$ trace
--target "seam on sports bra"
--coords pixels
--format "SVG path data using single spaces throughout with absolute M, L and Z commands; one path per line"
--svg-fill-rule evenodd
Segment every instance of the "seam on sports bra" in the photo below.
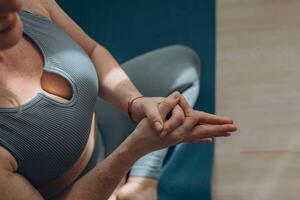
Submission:
M 41 100 L 42 100 L 43 96 L 43 93 L 39 92 L 27 102 L 25 104 L 21 105 L 21 111 L 27 110 L 29 108 L 36 104 Z M 12 107 L 7 107 L 9 108 L 1 107 L 0 110 L 0 114 L 3 113 L 17 113 L 18 111 L 18 107 L 16 106 Z
M 29 14 L 33 16 L 48 22 L 54 23 L 46 17 L 42 15 L 37 14 L 25 9 L 23 9 L 19 12 L 24 12 Z

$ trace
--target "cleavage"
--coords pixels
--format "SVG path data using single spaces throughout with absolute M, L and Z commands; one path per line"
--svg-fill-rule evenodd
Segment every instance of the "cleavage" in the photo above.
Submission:
M 71 84 L 64 77 L 59 74 L 54 73 L 50 72 L 44 70 L 44 57 L 41 51 L 31 39 L 24 35 L 23 39 L 14 47 L 7 51 L 10 51 L 7 55 L 9 61 L 12 61 L 7 63 L 7 69 L 3 69 L 6 75 L 1 77 L 0 78 L 3 82 L 6 88 L 17 95 L 20 101 L 21 106 L 22 105 L 29 101 L 39 92 L 41 92 L 54 99 L 64 103 L 69 101 L 72 97 L 73 92 Z

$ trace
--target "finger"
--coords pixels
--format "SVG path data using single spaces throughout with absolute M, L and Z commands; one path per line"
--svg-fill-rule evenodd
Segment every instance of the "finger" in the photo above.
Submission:
M 203 140 L 207 141 L 206 140 L 215 138 L 220 137 L 227 137 L 231 136 L 231 133 L 227 132 L 228 133 L 212 133 L 208 135 L 198 135 L 200 134 L 194 135 L 190 135 L 186 140 L 187 142 L 192 143 L 198 143 L 202 141 Z
M 205 139 L 201 139 L 197 142 L 200 143 L 204 143 L 208 144 L 212 143 L 213 139 L 211 138 L 203 138 Z
M 229 132 L 224 132 L 220 133 L 213 133 L 206 135 L 204 134 L 200 137 L 205 138 L 210 138 L 223 137 L 227 137 L 231 136 L 231 133 Z
M 237 130 L 235 125 L 231 124 L 225 124 L 223 125 L 198 125 L 193 128 L 192 133 L 206 135 L 210 136 L 208 135 L 216 133 L 235 132 Z
M 211 138 L 201 138 L 203 139 L 199 139 L 189 142 L 192 143 L 203 143 L 208 144 L 212 143 L 213 139 Z
M 164 136 L 171 132 L 177 128 L 181 125 L 183 124 L 185 118 L 184 113 L 180 106 L 178 105 L 176 105 L 172 112 L 171 118 L 167 120 L 164 124 L 163 133 L 162 131 L 161 136 Z
M 153 99 L 155 103 L 160 103 L 166 98 L 164 97 L 152 97 L 152 99 Z
M 172 136 L 170 137 L 175 137 L 176 142 L 179 143 L 184 141 L 188 138 L 192 131 L 194 127 L 197 123 L 197 118 L 193 117 L 185 117 L 185 120 L 183 124 L 168 135 Z
M 198 118 L 200 124 L 221 124 L 219 125 L 224 124 L 232 124 L 234 123 L 232 119 L 227 117 L 219 116 L 211 114 L 204 112 L 199 111 L 195 111 L 195 113 Z
M 230 132 L 232 132 L 236 131 L 236 129 L 235 125 L 230 124 L 227 124 L 223 125 L 201 125 L 195 126 L 191 132 L 188 136 L 188 140 L 190 141 L 203 138 L 219 137 L 230 136 Z
M 157 104 L 153 104 L 149 105 L 144 108 L 145 110 L 145 114 L 146 116 L 149 120 L 151 125 L 154 129 L 154 130 L 158 131 L 162 131 L 163 127 L 163 123 L 164 124 L 160 113 L 158 109 Z
M 190 106 L 186 100 L 183 95 L 180 95 L 179 106 L 180 104 L 180 106 L 183 110 L 185 114 L 185 116 L 192 116 L 194 112 L 194 111 Z
M 173 93 L 167 97 L 160 103 L 158 107 L 159 107 L 159 110 L 161 115 L 163 119 L 164 120 L 168 114 L 169 113 L 173 110 L 173 109 L 178 103 L 180 96 L 181 95 L 177 93 L 179 92 L 175 92 Z

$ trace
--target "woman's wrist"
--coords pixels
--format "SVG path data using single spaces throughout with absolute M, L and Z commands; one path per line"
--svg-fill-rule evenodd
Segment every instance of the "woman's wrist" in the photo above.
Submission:
M 137 91 L 133 91 L 126 93 L 125 98 L 122 100 L 125 101 L 126 105 L 126 110 L 127 108 L 128 102 L 129 102 L 133 99 L 139 96 L 143 96 L 142 95 L 137 89 Z
M 149 138 L 149 135 L 153 133 L 152 132 L 152 130 L 149 124 L 145 128 L 145 121 L 149 121 L 145 119 L 141 120 L 138 125 L 134 130 L 127 138 L 126 140 L 128 140 L 128 148 L 130 148 L 130 152 L 136 156 L 140 157 L 139 158 L 151 152 L 159 149 L 159 148 L 156 143 L 155 145 L 153 142 L 154 142 L 151 135 Z M 152 133 L 149 133 L 148 134 L 149 130 Z
M 144 96 L 140 95 L 141 96 L 137 96 L 133 98 L 128 102 L 128 106 L 127 111 L 128 115 L 133 122 L 136 122 L 140 120 L 136 119 L 136 117 L 135 117 L 133 112 L 137 110 L 137 108 L 132 105 L 136 102 L 134 101 L 137 101 L 142 98 L 146 98 Z
M 148 152 L 145 147 L 145 145 L 135 137 L 136 133 L 138 130 L 135 129 L 126 139 L 120 146 L 123 153 L 132 157 L 132 158 L 137 160 L 144 155 L 148 153 Z

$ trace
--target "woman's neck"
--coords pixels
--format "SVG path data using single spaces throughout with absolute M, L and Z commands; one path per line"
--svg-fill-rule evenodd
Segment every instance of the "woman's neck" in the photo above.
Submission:
M 22 38 L 17 44 L 7 49 L 0 51 L 0 69 L 4 67 L 8 67 L 13 66 L 12 64 L 19 59 L 16 58 L 20 55 L 20 46 L 22 42 Z

